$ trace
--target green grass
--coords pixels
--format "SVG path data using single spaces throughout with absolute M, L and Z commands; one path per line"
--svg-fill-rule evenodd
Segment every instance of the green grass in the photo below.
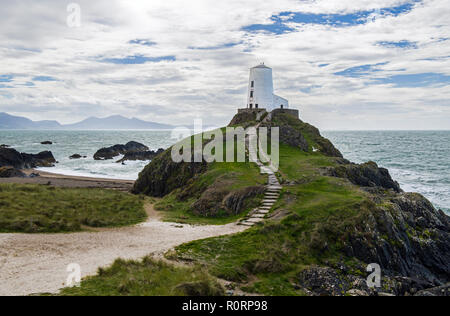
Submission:
M 59 294 L 63 296 L 187 296 L 221 296 L 225 294 L 222 286 L 204 270 L 199 267 L 176 267 L 172 265 L 146 257 L 141 261 L 127 261 L 119 259 L 109 268 L 99 270 L 97 276 L 89 277 L 82 281 L 80 287 L 65 288 Z
M 265 223 L 240 234 L 192 242 L 178 247 L 175 254 L 170 255 L 174 258 L 192 261 L 205 265 L 212 275 L 238 283 L 245 291 L 270 295 L 305 295 L 301 290 L 296 290 L 293 285 L 299 272 L 310 265 L 320 265 L 326 262 L 338 262 L 343 260 L 350 265 L 354 264 L 353 260 L 342 256 L 341 247 L 346 234 L 360 217 L 374 205 L 367 199 L 366 194 L 344 180 L 320 175 L 320 168 L 334 165 L 334 160 L 317 153 L 304 153 L 297 149 L 282 145 L 280 149 L 281 162 L 280 173 L 286 180 L 299 182 L 298 184 L 285 186 L 280 199 L 275 206 L 275 210 L 281 210 L 286 214 L 283 218 Z
M 193 204 L 204 190 L 220 180 L 219 188 L 230 192 L 252 186 L 265 185 L 268 178 L 264 175 L 260 175 L 260 170 L 255 164 L 247 163 L 222 163 L 216 162 L 208 165 L 208 169 L 205 173 L 201 174 L 186 188 L 176 190 L 163 198 L 155 205 L 155 209 L 162 212 L 164 221 L 192 224 L 199 224 L 222 225 L 236 221 L 246 215 L 250 210 L 258 205 L 262 199 L 262 196 L 251 199 L 247 201 L 245 210 L 239 214 L 231 216 L 224 211 L 220 213 L 215 217 L 206 217 L 193 214 L 192 209 Z M 183 190 L 188 190 L 189 199 L 180 199 L 179 197 Z
M 81 231 L 84 227 L 115 227 L 135 224 L 145 220 L 146 216 L 143 205 L 143 199 L 137 196 L 112 190 L 92 189 L 75 189 L 57 188 L 49 186 L 9 184 L 0 184 L 0 232 L 48 233 Z

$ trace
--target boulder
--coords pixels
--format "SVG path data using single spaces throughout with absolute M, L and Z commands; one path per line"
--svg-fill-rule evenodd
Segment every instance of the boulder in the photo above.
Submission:
M 43 145 L 51 145 L 54 143 L 50 141 L 44 141 L 40 143 Z
M 1 148 L 9 148 L 10 146 L 5 144 L 1 144 L 0 147 Z
M 132 161 L 136 161 L 138 160 L 145 161 L 154 159 L 156 156 L 164 152 L 164 149 L 159 149 L 157 152 L 153 151 L 133 152 L 129 152 L 125 154 L 123 158 L 117 161 L 117 163 L 122 163 L 129 160 Z
M 79 154 L 75 154 L 71 156 L 70 155 L 69 159 L 76 159 L 87 158 L 86 156 L 82 156 Z
M 45 151 L 38 154 L 34 154 L 20 153 L 16 150 L 12 148 L 0 148 L 0 166 L 10 166 L 19 169 L 31 168 L 42 167 L 53 167 L 56 161 L 53 155 L 50 151 Z
M 137 152 L 144 152 L 149 151 L 149 148 L 143 144 L 132 141 L 124 145 L 119 144 L 110 147 L 102 148 L 95 153 L 94 155 L 94 159 L 97 160 L 109 160 L 120 155 L 124 155 L 128 153 Z
M 24 160 L 26 167 L 26 168 L 47 167 L 54 167 L 54 164 L 57 163 L 53 155 L 50 151 L 44 151 L 37 154 L 30 154 L 22 153 L 22 156 Z
M 23 172 L 13 167 L 0 167 L 0 178 L 10 178 L 14 177 L 25 178 L 26 176 Z

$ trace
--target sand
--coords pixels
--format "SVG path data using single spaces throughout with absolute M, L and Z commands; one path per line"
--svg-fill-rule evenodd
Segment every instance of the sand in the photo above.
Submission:
M 178 245 L 195 240 L 236 233 L 243 231 L 247 228 L 234 223 L 220 226 L 196 226 L 162 222 L 150 204 L 145 206 L 150 218 L 144 223 L 131 227 L 104 229 L 94 232 L 86 232 L 66 234 L 0 234 L 0 295 L 26 295 L 38 293 L 57 293 L 65 284 L 69 274 L 66 270 L 68 265 L 74 263 L 80 265 L 82 276 L 95 275 L 99 267 L 105 267 L 113 263 L 116 258 L 133 259 L 139 259 L 147 255 L 159 257 L 169 250 Z M 122 184 L 131 186 L 123 181 L 118 181 L 49 175 L 44 178 L 52 180 L 52 185 L 67 186 L 71 187 L 84 186 L 98 187 L 93 184 L 100 182 L 104 187 L 109 183 L 112 188 Z M 28 180 L 41 182 L 44 176 L 42 172 L 43 177 L 31 179 L 5 179 L 11 182 Z

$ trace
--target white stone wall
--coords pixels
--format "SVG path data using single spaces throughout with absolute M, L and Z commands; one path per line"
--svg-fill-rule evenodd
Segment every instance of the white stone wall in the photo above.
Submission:
M 275 95 L 274 96 L 273 101 L 273 105 L 274 109 L 278 109 L 281 108 L 285 109 L 289 109 L 289 104 L 288 100 L 279 96 Z

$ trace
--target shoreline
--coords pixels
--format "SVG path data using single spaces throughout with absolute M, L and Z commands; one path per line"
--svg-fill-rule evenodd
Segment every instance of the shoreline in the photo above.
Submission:
M 128 192 L 132 189 L 135 181 L 133 180 L 110 179 L 80 176 L 74 176 L 54 173 L 33 169 L 25 169 L 21 171 L 28 175 L 35 173 L 39 174 L 39 177 L 29 178 L 0 178 L 0 183 L 29 184 L 35 184 L 46 185 L 64 188 L 90 188 L 113 189 Z

